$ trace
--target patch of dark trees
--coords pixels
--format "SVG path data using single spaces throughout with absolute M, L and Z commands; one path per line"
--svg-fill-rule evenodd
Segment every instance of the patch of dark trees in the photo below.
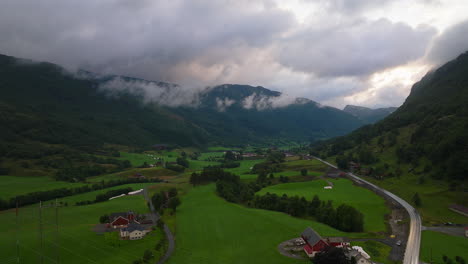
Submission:
M 359 232 L 363 231 L 364 220 L 362 213 L 353 207 L 345 204 L 340 205 L 336 208 L 333 206 L 332 201 L 321 201 L 318 196 L 314 196 L 311 202 L 307 201 L 305 197 L 300 197 L 296 196 L 290 197 L 286 195 L 280 196 L 268 193 L 262 196 L 255 195 L 260 189 L 268 185 L 272 179 L 261 174 L 258 176 L 257 181 L 248 183 L 241 181 L 239 176 L 222 170 L 218 168 L 206 168 L 199 174 L 193 173 L 189 181 L 194 185 L 212 182 L 216 182 L 216 188 L 218 195 L 230 202 L 239 203 L 255 208 L 263 209 L 282 212 L 298 217 L 315 217 L 318 221 L 345 232 Z
M 15 208 L 18 203 L 19 207 L 23 206 L 37 203 L 40 201 L 45 201 L 83 193 L 99 190 L 116 186 L 127 184 L 138 183 L 161 182 L 161 180 L 157 178 L 149 178 L 145 179 L 135 178 L 129 178 L 127 179 L 112 180 L 73 188 L 62 188 L 45 191 L 33 192 L 22 195 L 17 196 L 8 200 L 0 199 L 0 210 Z
M 295 196 L 289 197 L 285 194 L 281 196 L 268 193 L 262 196 L 256 195 L 250 204 L 252 207 L 282 212 L 298 217 L 307 217 L 312 216 L 320 222 L 328 225 L 345 232 L 362 232 L 364 222 L 362 213 L 353 207 L 345 204 L 342 204 L 336 208 L 333 206 L 332 201 L 321 201 L 316 194 L 311 201 L 307 201 L 304 197 Z
M 109 200 L 109 198 L 117 196 L 122 194 L 126 194 L 133 191 L 134 190 L 130 187 L 126 187 L 128 188 L 114 189 L 116 190 L 110 190 L 104 193 L 100 194 L 97 195 L 95 199 L 96 200 L 90 200 L 77 202 L 74 204 L 78 206 L 83 205 L 87 205 L 105 201 Z
M 178 192 L 176 188 L 170 188 L 168 191 L 162 190 L 158 193 L 154 194 L 151 198 L 154 207 L 156 211 L 162 214 L 164 210 L 164 209 L 168 208 L 172 209 L 172 212 L 175 212 L 177 207 L 179 206 L 181 202 L 179 197 L 178 196 Z
M 343 248 L 331 247 L 327 247 L 322 251 L 316 254 L 312 260 L 312 263 L 317 264 L 356 264 L 356 259 L 353 257 L 349 258 L 345 253 Z

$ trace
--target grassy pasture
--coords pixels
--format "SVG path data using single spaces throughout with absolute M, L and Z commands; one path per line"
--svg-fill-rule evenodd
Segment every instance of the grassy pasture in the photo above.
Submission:
M 251 169 L 255 164 L 260 163 L 266 161 L 263 159 L 256 159 L 252 160 L 243 160 L 239 161 L 240 163 L 240 167 L 235 168 L 231 168 L 225 169 L 224 170 L 238 175 L 242 177 L 243 174 L 249 174 Z
M 443 255 L 446 255 L 454 261 L 456 256 L 462 256 L 467 262 L 468 258 L 468 239 L 464 237 L 458 237 L 432 231 L 422 231 L 421 247 L 420 258 L 425 262 L 429 263 L 432 255 L 432 259 L 434 264 L 442 264 L 444 263 L 442 259 Z
M 447 222 L 462 223 L 468 223 L 468 217 L 459 214 L 448 209 L 449 205 L 455 203 L 463 204 L 468 207 L 468 193 L 464 193 L 459 191 L 449 191 L 449 187 L 447 183 L 431 179 L 427 176 L 424 184 L 418 184 L 418 176 L 412 175 L 406 175 L 399 178 L 390 178 L 379 181 L 369 177 L 366 177 L 366 179 L 389 191 L 394 193 L 411 203 L 413 195 L 418 192 L 422 201 L 422 206 L 417 209 L 423 217 L 424 224 L 430 224 Z
M 299 218 L 295 218 L 279 212 L 247 208 L 240 205 L 227 202 L 216 195 L 214 184 L 192 188 L 187 195 L 182 198 L 182 203 L 177 212 L 176 226 L 177 234 L 176 249 L 174 254 L 169 261 L 170 264 L 187 263 L 201 263 L 205 264 L 214 263 L 222 263 L 226 264 L 233 263 L 309 263 L 311 262 L 291 259 L 280 255 L 276 248 L 279 243 L 285 240 L 296 237 L 308 226 L 312 227 L 323 236 L 349 236 L 353 234 L 343 233 L 323 224 Z
M 306 199 L 311 200 L 314 195 L 318 195 L 321 200 L 333 200 L 335 207 L 343 203 L 353 206 L 364 214 L 364 230 L 367 232 L 374 232 L 385 231 L 386 229 L 384 217 L 390 211 L 385 204 L 384 199 L 367 189 L 353 185 L 352 181 L 345 179 L 339 179 L 335 180 L 330 180 L 334 185 L 332 190 L 322 188 L 328 185 L 325 180 L 316 180 L 305 182 L 298 182 L 275 185 L 267 187 L 256 193 L 262 195 L 268 192 L 280 195 L 285 194 L 292 196 L 296 195 L 305 197 Z
M 86 184 L 80 183 L 73 183 L 60 181 L 56 181 L 49 177 L 28 177 L 6 176 L 0 176 L 0 198 L 4 199 L 8 199 L 19 195 L 37 191 L 43 191 L 62 188 L 69 188 L 80 187 Z
M 20 230 L 16 233 L 15 216 L 14 210 L 0 212 L 0 221 L 4 224 L 0 225 L 0 249 L 0 259 L 10 259 L 16 256 L 15 241 L 17 234 L 20 242 L 19 250 L 22 263 L 40 263 L 40 257 L 44 257 L 44 263 L 56 263 L 57 253 L 61 263 L 79 264 L 86 263 L 124 263 L 128 264 L 141 257 L 146 249 L 153 249 L 157 242 L 164 235 L 160 230 L 148 234 L 144 239 L 135 241 L 120 241 L 113 236 L 96 234 L 92 229 L 94 225 L 99 222 L 99 216 L 108 213 L 124 211 L 131 209 L 139 213 L 149 212 L 142 196 L 129 196 L 105 202 L 84 206 L 75 206 L 61 207 L 58 211 L 59 233 L 57 242 L 54 208 L 46 208 L 42 210 L 43 228 L 43 247 L 40 246 L 39 233 L 39 211 L 37 207 L 21 208 L 19 214 Z M 70 196 L 69 199 L 76 199 Z

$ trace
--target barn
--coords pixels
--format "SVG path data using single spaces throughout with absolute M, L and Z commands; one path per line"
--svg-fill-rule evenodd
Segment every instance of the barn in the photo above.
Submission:
M 312 228 L 308 227 L 302 232 L 301 237 L 305 242 L 304 249 L 305 253 L 310 257 L 314 257 L 316 253 L 320 252 L 325 249 L 328 245 L 328 243 L 315 231 Z

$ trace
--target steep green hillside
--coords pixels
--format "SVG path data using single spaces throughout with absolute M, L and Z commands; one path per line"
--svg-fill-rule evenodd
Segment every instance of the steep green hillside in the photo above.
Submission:
M 468 205 L 468 196 L 466 192 L 468 175 L 468 53 L 464 53 L 454 60 L 446 64 L 435 71 L 429 73 L 419 82 L 413 86 L 411 93 L 403 105 L 395 112 L 377 124 L 365 126 L 348 135 L 319 143 L 313 146 L 312 152 L 329 158 L 343 168 L 347 168 L 350 161 L 358 162 L 366 168 L 357 171 L 359 173 L 373 177 L 374 181 L 412 201 L 416 191 L 422 198 L 421 210 L 426 219 L 437 221 L 452 220 L 460 222 L 467 221 L 465 217 L 456 214 L 448 210 L 449 205 L 453 203 Z
M 380 108 L 374 109 L 369 108 L 360 106 L 348 105 L 342 110 L 345 112 L 349 113 L 358 118 L 367 124 L 374 123 L 383 119 L 387 116 L 394 112 L 397 108 L 397 107 Z

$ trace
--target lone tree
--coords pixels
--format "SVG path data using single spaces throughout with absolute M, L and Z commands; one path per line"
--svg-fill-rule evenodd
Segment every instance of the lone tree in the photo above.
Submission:
M 420 207 L 422 206 L 422 202 L 420 197 L 418 193 L 415 193 L 412 199 L 414 203 L 417 206 L 415 207 Z
M 109 215 L 105 214 L 106 215 L 102 215 L 99 220 L 101 224 L 102 223 L 106 223 L 110 222 L 110 220 Z
M 150 262 L 148 261 L 150 260 L 154 257 L 152 252 L 151 251 L 147 249 L 147 251 L 146 249 L 143 256 L 143 260 L 146 262 Z
M 308 170 L 306 169 L 302 169 L 301 172 L 302 177 L 303 176 L 307 176 Z

